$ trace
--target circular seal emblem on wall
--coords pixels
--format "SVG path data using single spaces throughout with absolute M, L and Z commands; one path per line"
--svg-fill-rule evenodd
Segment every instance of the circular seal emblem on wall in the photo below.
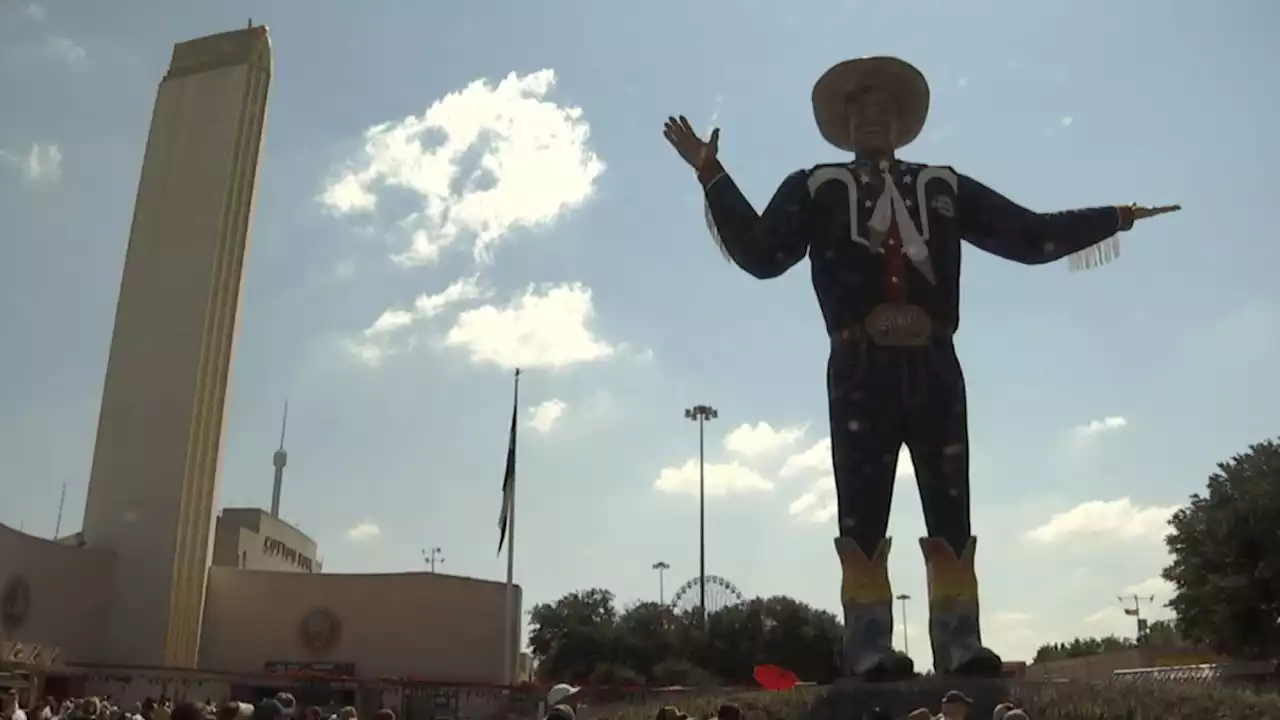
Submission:
M 0 594 L 0 622 L 5 630 L 17 630 L 25 624 L 31 608 L 31 588 L 27 579 L 22 574 L 14 574 L 7 579 Z
M 302 643 L 307 650 L 314 654 L 321 655 L 333 649 L 338 643 L 341 637 L 342 629 L 341 621 L 330 609 L 322 607 L 310 609 L 304 616 L 300 624 L 300 634 Z

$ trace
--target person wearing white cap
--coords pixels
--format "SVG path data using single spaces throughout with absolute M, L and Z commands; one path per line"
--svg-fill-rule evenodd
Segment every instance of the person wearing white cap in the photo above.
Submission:
M 1119 253 L 1114 237 L 1138 220 L 1172 212 L 1179 207 L 1104 206 L 1058 213 L 1036 213 L 951 168 L 901 161 L 896 154 L 920 135 L 928 113 L 931 92 L 923 74 L 909 63 L 894 57 L 869 57 L 839 62 L 820 77 L 812 91 L 813 113 L 822 138 L 854 158 L 791 173 L 762 212 L 757 212 L 718 159 L 720 129 L 702 140 L 685 117 L 669 117 L 663 135 L 693 170 L 704 190 L 708 228 L 724 255 L 759 280 L 777 277 L 808 257 L 814 290 L 830 337 L 827 383 L 839 536 L 834 543 L 843 569 L 844 672 L 868 680 L 899 680 L 913 675 L 912 659 L 892 647 L 894 595 L 886 572 L 891 542 L 886 536 L 900 447 L 909 446 L 929 536 L 920 542 L 927 566 L 932 654 L 937 674 L 1000 676 L 1002 660 L 981 642 L 969 489 L 969 451 L 965 383 L 952 339 L 958 326 L 962 240 L 996 256 L 1030 266 L 1066 258 L 1080 268 L 1106 263 Z
M 546 701 L 546 707 L 551 708 L 557 705 L 569 705 L 571 708 L 577 704 L 575 696 L 578 694 L 581 688 L 565 683 L 561 683 L 552 687 L 547 696 Z

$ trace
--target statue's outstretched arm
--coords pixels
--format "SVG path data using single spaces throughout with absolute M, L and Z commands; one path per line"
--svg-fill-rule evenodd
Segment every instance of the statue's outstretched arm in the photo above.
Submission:
M 799 171 L 790 175 L 784 180 L 763 212 L 758 214 L 736 184 L 716 161 L 699 176 L 705 190 L 707 219 L 713 238 L 726 256 L 749 274 L 761 279 L 773 278 L 781 275 L 804 258 L 808 250 L 809 240 L 808 230 L 810 197 L 806 172 Z
M 1127 208 L 1108 206 L 1049 213 L 1037 213 L 1021 206 L 972 178 L 958 175 L 958 214 L 961 236 L 975 246 L 1003 258 L 1027 265 L 1045 264 L 1088 250 L 1132 227 L 1133 219 Z

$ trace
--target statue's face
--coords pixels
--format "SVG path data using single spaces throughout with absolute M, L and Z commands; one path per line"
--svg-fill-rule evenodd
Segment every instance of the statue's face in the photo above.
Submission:
M 870 88 L 853 91 L 847 100 L 850 137 L 858 155 L 891 152 L 894 148 L 893 140 L 895 131 L 894 122 L 895 113 L 892 98 L 881 90 Z

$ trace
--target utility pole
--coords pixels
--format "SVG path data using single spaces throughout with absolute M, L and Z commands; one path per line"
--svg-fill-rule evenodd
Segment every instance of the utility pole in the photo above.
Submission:
M 901 603 L 902 613 L 903 649 L 903 653 L 909 655 L 909 644 L 907 618 L 907 601 L 912 599 L 910 595 L 906 594 L 899 594 L 894 598 Z
M 665 571 L 671 568 L 665 561 L 659 561 L 650 567 L 658 572 L 659 584 L 659 602 L 660 606 L 665 606 L 664 575 Z
M 431 573 L 436 573 L 436 569 L 437 563 L 442 564 L 445 562 L 443 555 L 442 547 L 432 547 L 429 551 L 424 549 L 422 552 L 424 563 L 428 565 Z
M 705 520 L 705 423 L 718 418 L 718 410 L 708 405 L 696 405 L 685 410 L 685 418 L 698 423 L 699 435 L 699 587 L 700 601 L 699 606 L 703 632 L 707 632 L 708 624 L 706 586 L 706 543 Z
M 1136 641 L 1140 643 L 1144 640 L 1147 633 L 1148 625 L 1147 621 L 1141 616 L 1141 603 L 1145 602 L 1149 604 L 1153 603 L 1154 599 L 1154 595 L 1145 596 L 1145 597 L 1134 594 L 1130 596 L 1117 596 L 1120 603 L 1125 606 L 1124 611 L 1125 615 L 1135 618 L 1136 628 L 1137 632 L 1135 637 Z M 1131 602 L 1133 607 L 1128 607 Z

